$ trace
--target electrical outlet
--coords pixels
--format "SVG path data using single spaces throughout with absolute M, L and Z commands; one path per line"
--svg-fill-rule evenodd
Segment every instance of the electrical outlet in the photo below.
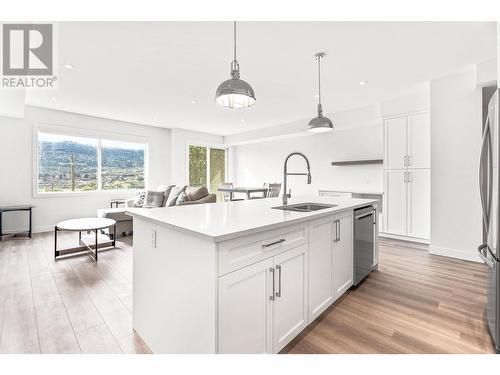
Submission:
M 151 233 L 151 246 L 154 248 L 156 248 L 157 235 L 157 231 L 153 229 Z

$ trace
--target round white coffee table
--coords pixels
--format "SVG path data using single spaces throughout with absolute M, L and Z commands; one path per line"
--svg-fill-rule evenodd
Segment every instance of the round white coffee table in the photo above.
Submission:
M 116 247 L 116 221 L 108 218 L 81 218 L 79 219 L 72 219 L 59 222 L 55 227 L 54 236 L 55 242 L 54 249 L 55 253 L 54 254 L 56 259 L 60 256 L 86 252 L 93 259 L 97 262 L 98 256 L 98 250 L 99 246 L 98 241 L 98 232 L 103 229 L 113 227 L 113 239 L 109 241 L 100 244 L 100 248 L 109 247 Z M 58 250 L 57 245 L 58 231 L 66 231 L 79 232 L 79 247 Z M 91 231 L 95 232 L 95 244 L 89 245 L 82 240 L 81 233 Z

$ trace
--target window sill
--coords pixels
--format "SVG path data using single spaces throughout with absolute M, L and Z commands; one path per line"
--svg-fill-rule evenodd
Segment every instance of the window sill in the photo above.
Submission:
M 127 190 L 112 190 L 108 191 L 104 190 L 98 191 L 89 191 L 67 192 L 49 192 L 45 193 L 37 192 L 33 194 L 33 199 L 56 198 L 81 197 L 98 196 L 108 196 L 112 198 L 125 198 L 123 199 L 133 198 L 138 192 L 147 190 L 145 189 Z

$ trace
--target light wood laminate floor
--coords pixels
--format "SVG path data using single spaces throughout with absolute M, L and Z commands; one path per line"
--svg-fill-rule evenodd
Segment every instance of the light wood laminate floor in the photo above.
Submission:
M 373 273 L 357 288 L 350 291 L 281 352 L 286 353 L 492 353 L 493 349 L 483 321 L 486 285 L 486 268 L 482 264 L 429 255 L 423 247 L 397 241 L 381 241 L 379 272 Z M 132 238 L 124 238 L 117 242 L 119 248 L 99 253 L 99 263 L 93 262 L 87 255 L 53 261 L 53 233 L 36 234 L 33 239 L 13 239 L 0 242 L 0 353 L 150 353 L 149 349 L 132 329 Z M 74 246 L 77 240 L 75 233 L 60 233 L 60 246 Z
M 493 353 L 494 349 L 484 323 L 484 316 L 486 297 L 486 268 L 484 264 L 431 255 L 427 252 L 427 246 L 392 240 L 380 240 L 379 272 L 373 272 L 357 287 L 348 292 L 295 340 L 284 349 L 282 353 Z
M 149 349 L 132 329 L 132 238 L 124 238 L 117 241 L 118 248 L 99 253 L 99 263 L 95 262 L 85 255 L 54 261 L 53 254 L 54 238 L 52 233 L 35 234 L 32 240 L 19 238 L 0 241 L 0 353 L 150 353 Z M 59 248 L 77 246 L 78 241 L 77 233 L 59 232 Z M 92 243 L 92 235 L 87 242 Z

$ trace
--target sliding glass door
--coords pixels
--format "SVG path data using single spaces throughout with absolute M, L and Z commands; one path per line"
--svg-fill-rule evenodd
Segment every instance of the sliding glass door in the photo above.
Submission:
M 226 162 L 226 149 L 209 148 L 209 157 L 210 161 L 209 166 L 209 172 L 210 182 L 209 191 L 212 193 L 216 193 L 220 195 L 217 190 L 221 182 L 225 182 Z
M 227 156 L 226 149 L 199 145 L 189 145 L 189 185 L 196 186 L 202 185 L 207 187 L 210 193 L 216 193 L 220 183 L 225 181 L 226 175 L 226 166 Z

